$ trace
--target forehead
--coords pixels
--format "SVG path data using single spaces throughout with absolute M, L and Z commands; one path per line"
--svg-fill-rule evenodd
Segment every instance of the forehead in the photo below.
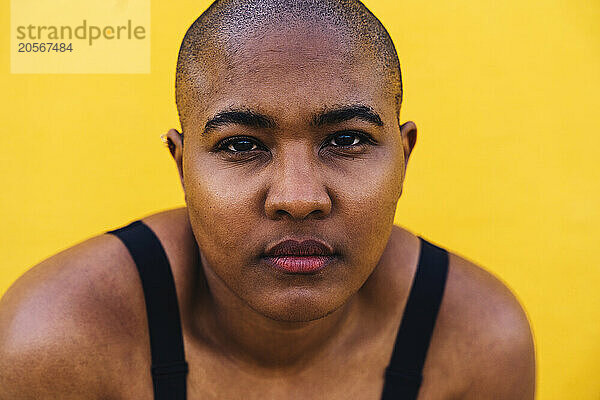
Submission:
M 205 85 L 198 99 L 202 104 L 198 108 L 206 116 L 225 107 L 237 106 L 259 109 L 277 117 L 293 116 L 300 117 L 312 114 L 316 110 L 340 104 L 366 104 L 384 115 L 388 109 L 395 111 L 395 94 L 389 91 L 390 86 L 384 68 L 380 65 L 361 48 L 360 40 L 349 37 L 348 33 L 337 29 L 305 22 L 300 24 L 276 25 L 235 35 L 222 35 L 219 39 L 220 44 L 214 58 L 207 63 L 209 85 Z

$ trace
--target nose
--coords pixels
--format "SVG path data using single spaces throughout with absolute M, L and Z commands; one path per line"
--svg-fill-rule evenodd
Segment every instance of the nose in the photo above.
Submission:
M 265 212 L 269 219 L 279 219 L 287 217 L 296 220 L 303 220 L 309 218 L 321 219 L 328 215 L 331 211 L 332 202 L 326 186 L 323 181 L 322 172 L 308 151 L 297 151 L 292 154 L 281 155 L 280 159 L 273 165 L 273 172 L 265 202 Z

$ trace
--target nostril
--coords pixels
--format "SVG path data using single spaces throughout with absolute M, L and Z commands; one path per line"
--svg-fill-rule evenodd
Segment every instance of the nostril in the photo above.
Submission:
M 312 218 L 320 219 L 324 217 L 329 209 L 327 204 L 306 203 L 302 204 L 293 204 L 290 203 L 286 204 L 279 204 L 279 206 L 274 209 L 275 218 L 290 218 L 296 220 L 302 220 Z
M 278 216 L 290 216 L 291 218 L 291 213 L 290 215 L 287 211 L 283 210 L 277 210 L 276 213 Z

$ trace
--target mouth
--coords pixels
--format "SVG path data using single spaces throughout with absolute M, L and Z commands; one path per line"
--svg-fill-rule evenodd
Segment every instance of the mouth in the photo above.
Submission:
M 299 274 L 308 274 L 315 273 L 321 270 L 332 261 L 336 258 L 333 256 L 280 256 L 276 257 L 264 257 L 263 259 L 272 266 L 286 273 Z
M 280 242 L 268 249 L 262 257 L 268 264 L 283 272 L 293 274 L 312 274 L 321 270 L 331 263 L 336 257 L 336 255 L 331 247 L 320 241 L 312 239 L 299 241 L 297 240 L 289 239 Z

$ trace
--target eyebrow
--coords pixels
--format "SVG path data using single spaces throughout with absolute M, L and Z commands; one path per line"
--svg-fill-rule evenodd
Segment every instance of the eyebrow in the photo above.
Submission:
M 360 104 L 333 107 L 327 108 L 313 115 L 311 119 L 311 126 L 319 128 L 328 125 L 333 125 L 354 119 L 358 119 L 375 125 L 381 127 L 383 123 L 380 116 L 370 107 Z M 211 131 L 224 126 L 233 124 L 258 129 L 275 129 L 277 125 L 273 118 L 255 111 L 248 109 L 241 109 L 234 108 L 219 112 L 207 121 L 205 125 L 203 134 L 207 134 Z
M 322 127 L 326 125 L 331 125 L 340 123 L 354 119 L 362 120 L 373 124 L 380 127 L 384 125 L 381 118 L 371 107 L 359 104 L 356 105 L 350 105 L 327 109 L 313 116 L 311 124 L 316 127 Z
M 203 134 L 206 134 L 213 130 L 226 125 L 234 124 L 246 126 L 251 128 L 262 129 L 275 128 L 276 124 L 272 118 L 254 111 L 245 109 L 228 109 L 230 110 L 223 111 L 216 114 L 206 122 Z

